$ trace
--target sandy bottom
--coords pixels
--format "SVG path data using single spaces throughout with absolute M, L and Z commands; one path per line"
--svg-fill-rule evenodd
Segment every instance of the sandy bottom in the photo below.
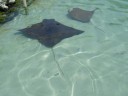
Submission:
M 23 9 L 20 14 L 11 21 L 5 24 L 0 27 L 0 96 L 128 96 L 128 39 L 128 9 L 128 2 L 125 0 L 87 0 L 38 0 L 29 7 L 29 16 L 24 15 Z M 65 75 L 61 75 L 54 58 L 51 49 L 47 48 L 39 43 L 37 40 L 32 40 L 25 37 L 21 35 L 16 35 L 18 30 L 42 21 L 44 19 L 54 19 L 59 22 L 68 26 L 85 31 L 83 34 L 72 37 L 64 40 L 56 45 L 53 49 L 57 60 L 64 74 Z M 66 15 L 68 10 L 75 7 L 78 7 L 87 10 L 92 10 L 96 8 L 101 8 L 95 12 L 92 18 L 90 23 L 83 23 L 69 19 Z

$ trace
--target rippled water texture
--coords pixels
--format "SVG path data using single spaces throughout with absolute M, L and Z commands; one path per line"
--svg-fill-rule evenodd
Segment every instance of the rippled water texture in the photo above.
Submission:
M 0 27 L 0 96 L 128 96 L 128 1 L 126 0 L 36 0 L 29 8 L 29 16 L 24 15 L 23 9 L 17 17 L 15 17 L 13 21 L 8 22 Z M 18 31 L 18 30 L 39 22 L 40 22 L 44 19 L 49 19 L 53 18 L 62 23 L 68 26 L 85 31 L 83 34 L 66 39 L 61 42 L 54 47 L 54 51 L 56 58 L 60 65 L 65 77 L 65 79 L 60 76 L 59 73 L 56 62 L 55 61 L 51 49 L 47 48 L 39 43 L 37 40 L 32 40 L 25 37 L 21 35 L 15 35 Z M 87 10 L 92 10 L 96 8 L 101 8 L 95 12 L 92 18 L 90 23 L 83 23 L 69 19 L 66 15 L 68 10 L 75 7 L 78 7 Z

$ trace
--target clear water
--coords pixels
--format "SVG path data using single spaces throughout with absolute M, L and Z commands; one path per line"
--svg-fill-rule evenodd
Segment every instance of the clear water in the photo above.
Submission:
M 0 96 L 128 96 L 128 33 L 128 0 L 36 0 L 29 8 L 29 14 L 27 17 L 23 12 L 11 21 L 5 24 L 0 27 Z M 52 54 L 51 49 L 49 49 L 40 44 L 37 40 L 32 40 L 22 36 L 23 35 L 15 35 L 18 30 L 39 22 L 41 22 L 44 18 L 46 19 L 53 18 L 62 23 L 69 26 L 85 31 L 83 34 L 66 39 L 61 42 L 54 47 L 55 56 L 58 61 L 59 62 L 66 79 L 63 79 L 60 75 L 55 61 Z M 73 7 L 78 7 L 87 10 L 92 10 L 98 7 L 101 10 L 97 10 L 93 16 L 90 23 L 83 23 L 69 19 L 66 15 L 68 9 L 75 8 Z

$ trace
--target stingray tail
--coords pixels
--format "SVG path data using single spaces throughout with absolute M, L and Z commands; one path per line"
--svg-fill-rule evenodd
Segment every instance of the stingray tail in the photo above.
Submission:
M 64 78 L 65 79 L 64 73 L 63 72 L 58 61 L 57 61 L 53 48 L 51 48 L 51 49 L 53 56 L 54 59 L 57 65 L 58 71 L 59 69 L 59 72 L 63 79 Z
M 101 31 L 105 33 L 105 31 L 100 28 L 92 22 L 91 23 L 93 26 L 94 24 L 94 27 Z
M 71 83 L 68 77 L 65 76 L 63 72 L 57 59 L 56 58 L 53 48 L 51 48 L 51 49 L 53 56 L 54 59 L 57 65 L 57 67 L 59 71 L 60 75 L 65 82 L 66 80 L 66 82 L 70 87 L 71 85 Z

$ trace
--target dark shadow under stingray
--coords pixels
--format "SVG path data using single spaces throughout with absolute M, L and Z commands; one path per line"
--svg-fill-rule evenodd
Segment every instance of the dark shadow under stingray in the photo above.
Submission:
M 41 22 L 36 24 L 34 24 L 30 27 L 29 27 L 19 30 L 21 34 L 22 34 L 26 37 L 33 39 L 37 39 L 40 43 L 47 47 L 52 49 L 53 56 L 56 63 L 59 71 L 61 75 L 64 75 L 59 65 L 59 63 L 56 58 L 55 55 L 54 50 L 53 52 L 53 47 L 57 44 L 64 39 L 71 37 L 75 35 L 78 35 L 84 32 L 85 31 L 83 31 L 69 27 L 58 22 L 53 19 L 45 19 Z

